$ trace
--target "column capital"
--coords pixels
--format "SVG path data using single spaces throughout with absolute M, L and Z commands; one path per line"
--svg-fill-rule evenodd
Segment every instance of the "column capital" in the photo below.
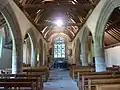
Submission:
M 99 56 L 104 57 L 104 48 L 99 46 L 94 46 L 95 57 L 101 57 Z

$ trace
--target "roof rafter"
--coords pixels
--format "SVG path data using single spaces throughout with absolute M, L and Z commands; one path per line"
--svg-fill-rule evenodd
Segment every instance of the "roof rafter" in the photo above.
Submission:
M 83 24 L 81 23 L 67 23 L 62 27 L 67 26 L 81 26 Z M 35 24 L 40 27 L 41 26 L 47 27 L 46 26 L 50 27 L 51 26 L 56 26 L 52 23 L 47 24 L 43 23 L 44 24 Z
M 22 6 L 26 9 L 29 8 L 33 8 L 46 9 L 54 9 L 58 8 L 67 9 L 75 8 L 82 9 L 88 9 L 93 7 L 93 4 L 75 4 L 77 5 L 71 4 L 59 4 L 61 5 L 55 4 L 24 4 L 24 6 Z
M 108 31 L 105 32 L 107 33 L 111 36 L 118 41 L 120 41 L 118 38 L 117 38 L 112 34 Z
M 117 22 L 118 23 L 120 23 L 120 19 L 113 22 L 113 23 L 108 26 L 106 30 L 113 29 L 111 28 L 116 27 Z M 117 25 L 117 27 L 118 27 L 118 26 Z
M 54 34 L 55 33 L 63 33 L 70 37 L 71 39 L 71 41 L 74 37 L 71 32 L 67 31 L 69 30 L 65 30 L 57 32 L 55 31 L 57 30 L 54 30 L 50 31 L 46 36 L 47 41 L 48 40 L 50 36 Z

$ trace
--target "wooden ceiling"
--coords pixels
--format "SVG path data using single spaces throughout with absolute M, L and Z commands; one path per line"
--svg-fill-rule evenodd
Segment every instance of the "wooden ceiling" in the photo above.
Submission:
M 79 29 L 85 22 L 89 15 L 89 12 L 92 11 L 98 2 L 100 0 L 13 0 L 18 3 L 18 1 L 24 11 L 26 11 L 27 15 L 29 15 L 34 23 L 42 34 L 47 41 L 52 34 L 56 33 L 61 33 L 61 32 L 67 35 L 73 40 Z M 64 23 L 64 30 L 60 31 L 60 30 L 61 29 L 57 28 L 56 32 L 54 28 L 56 28 L 55 24 L 53 22 L 58 18 L 62 18 Z
M 120 9 L 118 8 L 114 9 L 114 10 L 109 19 L 105 29 L 104 42 L 105 45 L 107 46 L 115 44 L 120 42 Z
M 99 1 L 100 0 L 14 0 L 18 6 L 22 9 L 25 14 L 34 25 L 36 26 L 40 33 L 42 33 L 43 37 L 47 40 L 55 33 L 63 33 L 67 35 L 72 39 L 70 40 L 74 39 L 75 36 L 87 19 L 90 14 L 90 10 L 92 11 Z M 109 19 L 105 29 L 104 41 L 104 45 L 108 46 L 111 45 L 115 44 L 120 42 L 120 9 L 118 8 L 116 8 L 113 12 Z M 52 23 L 57 16 L 62 16 L 63 21 L 64 19 L 65 24 L 63 28 L 58 28 Z M 2 15 L 0 13 L 0 25 L 1 27 L 4 23 L 5 25 L 5 21 Z

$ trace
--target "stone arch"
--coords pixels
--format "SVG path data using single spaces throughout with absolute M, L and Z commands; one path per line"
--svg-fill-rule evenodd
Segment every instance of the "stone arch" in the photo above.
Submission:
M 30 40 L 31 47 L 29 48 L 31 48 L 30 61 L 31 66 L 33 67 L 37 66 L 37 39 L 34 32 L 32 28 L 29 28 L 25 35 L 26 36 L 27 34 Z
M 105 25 L 106 25 L 108 20 L 114 9 L 120 6 L 120 0 L 103 0 L 99 2 L 99 3 L 93 12 L 87 23 L 87 24 L 92 31 L 94 41 L 94 45 L 95 59 L 95 67 L 97 72 L 106 71 L 105 59 L 104 54 L 103 41 L 104 37 L 104 33 Z M 93 17 L 96 16 L 93 21 L 92 22 L 92 17 Z
M 114 10 L 116 8 L 120 6 L 120 0 L 110 0 L 112 1 L 108 1 L 104 7 L 102 8 L 104 8 L 101 12 L 99 18 L 97 22 L 98 24 L 96 26 L 95 39 L 94 37 L 95 41 L 95 43 L 96 47 L 95 45 L 96 53 L 95 51 L 96 56 L 99 56 L 99 58 L 95 58 L 96 60 L 96 71 L 100 71 L 104 70 L 105 71 L 106 70 L 106 66 L 105 61 L 104 53 L 101 52 L 104 52 L 103 44 L 104 34 L 104 30 L 110 16 Z M 101 66 L 103 67 L 98 67 L 100 66 L 99 63 L 103 63 L 102 64 Z
M 104 30 L 109 18 L 112 13 L 114 9 L 120 6 L 120 0 L 109 0 L 111 1 L 107 0 L 107 3 L 102 7 L 105 9 L 102 9 L 100 15 L 99 15 L 97 23 L 98 23 L 95 28 L 95 32 L 94 37 L 95 41 L 99 41 L 97 43 L 101 45 L 102 48 L 104 35 Z
M 12 8 L 8 2 L 8 0 L 0 0 L 0 11 L 5 19 L 7 24 L 10 31 L 10 32 L 12 39 L 13 44 L 12 55 L 12 73 L 14 74 L 23 72 L 22 71 L 22 62 L 23 58 L 22 49 L 22 44 L 23 42 L 20 28 L 18 23 L 17 20 L 16 16 Z
M 90 31 L 88 27 L 84 27 L 81 39 L 81 42 L 85 42 L 87 38 L 88 34 L 89 36 L 89 31 Z
M 49 41 L 54 42 L 54 40 L 55 38 L 60 36 L 64 38 L 65 38 L 65 40 L 66 42 L 71 41 L 71 38 L 67 35 L 63 33 L 58 33 L 60 34 L 56 33 L 52 35 L 51 36 L 48 40 Z

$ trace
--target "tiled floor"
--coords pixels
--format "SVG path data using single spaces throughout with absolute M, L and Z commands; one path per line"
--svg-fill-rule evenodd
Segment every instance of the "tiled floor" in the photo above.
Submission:
M 69 75 L 69 71 L 65 70 L 59 70 L 61 69 L 57 70 L 59 69 L 50 71 L 50 77 L 48 81 L 48 83 L 47 81 L 44 85 L 44 90 L 79 90 L 75 82 L 71 79 Z

